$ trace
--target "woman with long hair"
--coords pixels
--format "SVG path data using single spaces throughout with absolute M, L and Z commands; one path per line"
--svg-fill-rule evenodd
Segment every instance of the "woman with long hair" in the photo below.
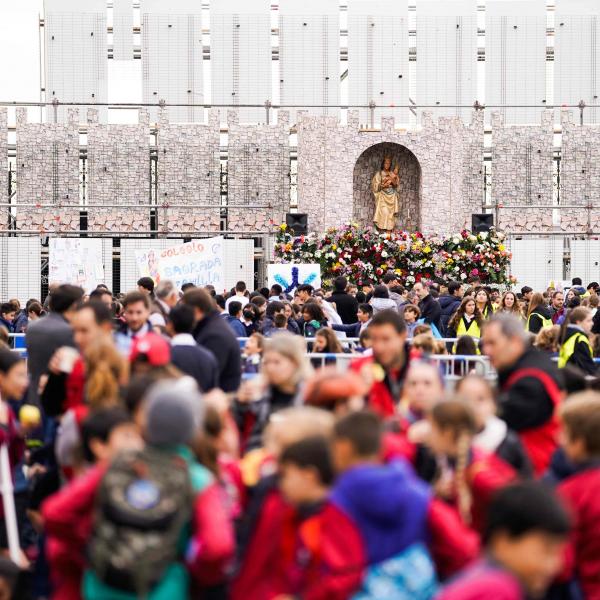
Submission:
M 469 336 L 478 341 L 481 337 L 481 327 L 483 323 L 483 318 L 474 298 L 468 297 L 463 299 L 459 307 L 450 320 L 448 324 L 448 335 L 452 338 L 459 338 L 463 336 Z
M 262 443 L 262 433 L 274 412 L 300 404 L 303 384 L 313 371 L 306 355 L 306 342 L 300 337 L 284 331 L 265 341 L 260 376 L 243 383 L 233 404 L 233 413 L 241 435 L 242 450 L 247 451 L 260 447 Z
M 302 310 L 302 333 L 304 337 L 310 338 L 314 338 L 318 330 L 327 325 L 327 321 L 323 311 L 316 301 L 305 303 Z
M 499 312 L 505 312 L 515 314 L 513 315 L 522 319 L 523 317 L 516 294 L 512 291 L 506 291 L 503 295 L 500 303 Z
M 532 296 L 529 302 L 529 306 L 527 314 L 527 322 L 526 329 L 531 333 L 537 334 L 544 327 L 550 327 L 553 325 L 550 312 L 545 302 L 542 294 L 535 292 Z
M 117 349 L 110 336 L 103 336 L 90 343 L 84 353 L 84 358 L 86 378 L 85 389 L 85 399 L 91 410 L 113 406 L 119 403 L 121 389 L 127 384 L 129 375 L 128 363 Z
M 484 319 L 488 319 L 492 316 L 494 312 L 494 308 L 489 294 L 486 288 L 482 287 L 475 288 L 475 300 L 479 311 Z
M 343 349 L 334 331 L 329 328 L 322 328 L 317 331 L 312 348 L 312 353 L 325 354 L 343 354 Z M 325 358 L 323 362 L 318 356 L 310 360 L 315 369 L 316 369 L 326 365 L 335 364 L 335 357 Z
M 433 407 L 429 417 L 431 428 L 428 444 L 435 456 L 438 467 L 438 472 L 434 488 L 436 495 L 455 505 L 465 525 L 471 526 L 481 534 L 486 520 L 489 501 L 496 490 L 507 485 L 516 479 L 517 473 L 511 466 L 494 454 L 482 454 L 474 449 L 474 439 L 478 431 L 476 417 L 470 406 L 459 398 L 440 402 Z
M 561 368 L 571 365 L 581 369 L 585 373 L 589 375 L 597 375 L 597 367 L 594 361 L 594 352 L 589 338 L 593 324 L 593 319 L 592 314 L 589 308 L 580 306 L 574 309 L 567 314 L 561 335 L 561 342 L 558 366 Z

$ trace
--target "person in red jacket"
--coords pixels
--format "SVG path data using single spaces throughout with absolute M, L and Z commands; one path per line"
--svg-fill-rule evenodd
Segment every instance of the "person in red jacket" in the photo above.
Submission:
M 571 397 L 561 409 L 560 416 L 563 427 L 562 446 L 571 463 L 576 466 L 576 472 L 561 483 L 557 489 L 558 493 L 565 501 L 571 510 L 574 517 L 574 526 L 567 552 L 563 580 L 575 580 L 580 586 L 586 600 L 600 600 L 600 394 L 593 392 L 584 392 Z
M 482 336 L 484 353 L 488 356 L 493 367 L 498 371 L 499 402 L 499 415 L 506 423 L 509 428 L 517 432 L 533 466 L 535 475 L 542 476 L 550 464 L 552 455 L 558 446 L 558 436 L 559 426 L 556 413 L 557 408 L 563 398 L 564 383 L 558 369 L 546 354 L 530 346 L 529 337 L 520 320 L 510 314 L 502 313 L 493 316 L 484 327 Z
M 286 595 L 311 600 L 346 600 L 359 588 L 366 563 L 365 549 L 358 529 L 346 515 L 328 499 L 330 488 L 334 475 L 328 440 L 322 436 L 312 436 L 287 447 L 280 458 L 280 488 L 290 507 L 285 516 L 279 544 L 278 561 L 274 566 L 273 581 L 279 595 Z
M 538 482 L 528 482 L 509 486 L 498 492 L 491 504 L 484 534 L 485 557 L 460 575 L 436 596 L 436 600 L 523 600 L 543 597 L 553 579 L 561 569 L 565 544 L 570 528 L 570 519 L 562 504 L 549 488 Z
M 427 442 L 435 455 L 439 471 L 433 487 L 437 495 L 456 507 L 465 524 L 473 527 L 477 532 L 482 532 L 491 499 L 497 490 L 515 481 L 517 475 L 514 469 L 494 454 L 486 454 L 473 448 L 473 440 L 477 430 L 475 416 L 471 408 L 461 399 L 442 401 L 433 407 L 429 419 L 431 428 Z
M 411 359 L 419 356 L 417 352 L 411 351 L 407 341 L 407 329 L 403 318 L 395 310 L 383 310 L 373 317 L 369 326 L 372 345 L 373 355 L 356 360 L 351 365 L 351 370 L 362 375 L 370 389 L 367 396 L 369 408 L 384 418 L 394 415 L 401 398 L 404 382 Z
M 196 588 L 204 590 L 217 588 L 225 582 L 224 573 L 233 554 L 234 546 L 233 528 L 226 511 L 221 490 L 207 470 L 195 461 L 187 445 L 197 433 L 200 422 L 199 408 L 202 402 L 197 391 L 187 386 L 184 379 L 159 382 L 151 388 L 144 403 L 145 422 L 144 435 L 147 443 L 157 451 L 168 453 L 187 463 L 194 496 L 191 523 L 185 526 L 187 550 L 181 560 L 169 566 L 148 596 L 149 600 L 158 597 L 163 589 L 178 590 L 172 597 L 186 597 L 179 592 L 188 592 L 189 573 Z M 92 533 L 97 494 L 108 465 L 103 461 L 43 504 L 42 512 L 49 535 L 77 553 L 77 559 L 80 563 Z M 112 587 L 90 568 L 84 573 L 83 596 L 87 599 L 117 597 L 121 598 L 138 597 Z
M 91 467 L 58 493 L 47 500 L 43 507 L 44 524 L 47 535 L 46 549 L 53 588 L 52 598 L 63 600 L 79 600 L 81 596 L 81 582 L 85 566 L 85 550 L 92 528 L 92 511 L 73 519 L 73 502 L 79 501 L 83 504 L 94 501 L 96 490 L 104 474 L 107 464 L 116 453 L 122 450 L 138 448 L 144 442 L 131 430 L 133 425 L 128 416 L 122 409 L 113 408 L 99 411 L 86 418 L 82 424 L 82 448 L 84 461 Z

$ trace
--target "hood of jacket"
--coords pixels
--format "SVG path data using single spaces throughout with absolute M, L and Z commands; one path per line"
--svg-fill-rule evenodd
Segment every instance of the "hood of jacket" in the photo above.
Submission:
M 430 495 L 427 485 L 419 480 L 405 461 L 399 460 L 386 465 L 376 465 L 368 464 L 355 467 L 340 476 L 334 487 L 331 500 L 352 519 L 360 530 L 366 545 L 369 563 L 374 564 L 395 556 L 416 542 L 426 542 L 426 518 L 430 500 Z
M 461 303 L 461 299 L 455 296 L 447 295 L 441 295 L 438 299 L 442 312 L 452 314 Z
M 390 309 L 396 310 L 397 306 L 396 302 L 390 298 L 372 298 L 370 303 L 374 310 L 374 312 Z

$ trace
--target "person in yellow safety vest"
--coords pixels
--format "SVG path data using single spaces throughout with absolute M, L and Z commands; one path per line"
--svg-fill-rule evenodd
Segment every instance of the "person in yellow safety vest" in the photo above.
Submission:
M 487 289 L 483 287 L 478 287 L 475 291 L 475 298 L 477 306 L 481 315 L 483 319 L 488 319 L 494 314 L 495 310 L 493 305 L 491 301 L 490 295 Z
M 459 307 L 450 320 L 448 324 L 448 335 L 452 338 L 458 338 L 466 335 L 472 337 L 477 344 L 481 336 L 481 327 L 484 320 L 477 306 L 475 299 L 471 297 L 468 297 L 463 299 Z M 453 349 L 454 354 L 456 350 L 456 343 Z
M 577 307 L 571 311 L 567 316 L 559 355 L 558 368 L 563 368 L 568 365 L 574 366 L 580 369 L 585 373 L 591 375 L 597 375 L 597 367 L 594 361 L 593 352 L 589 337 L 593 324 L 593 319 L 591 311 L 585 307 Z
M 527 315 L 527 323 L 526 328 L 530 333 L 537 334 L 544 327 L 549 327 L 553 325 L 550 311 L 544 300 L 542 293 L 534 293 L 529 303 L 529 307 Z

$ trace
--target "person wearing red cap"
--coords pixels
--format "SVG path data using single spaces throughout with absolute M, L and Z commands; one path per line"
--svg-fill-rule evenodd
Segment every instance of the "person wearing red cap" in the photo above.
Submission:
M 145 335 L 134 339 L 133 342 L 130 355 L 130 361 L 132 365 L 132 371 L 136 374 L 144 373 L 149 371 L 156 367 L 163 367 L 171 363 L 171 351 L 169 343 L 163 338 L 156 333 L 150 332 Z

